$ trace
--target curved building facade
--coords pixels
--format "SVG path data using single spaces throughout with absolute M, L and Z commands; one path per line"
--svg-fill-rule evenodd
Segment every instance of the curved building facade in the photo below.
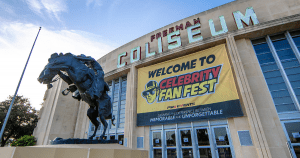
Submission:
M 300 19 L 300 0 L 237 0 L 178 21 L 147 34 L 116 49 L 97 60 L 105 70 L 105 79 L 111 88 L 108 94 L 112 99 L 112 111 L 116 118 L 116 126 L 110 126 L 107 132 L 106 139 L 118 139 L 120 144 L 129 148 L 149 150 L 149 158 L 167 158 L 171 157 L 182 158 L 192 157 L 197 158 L 244 158 L 248 157 L 271 158 L 300 158 Z M 70 95 L 66 97 L 61 94 L 62 89 L 67 88 L 67 84 L 60 80 L 54 84 L 52 89 L 46 91 L 44 104 L 40 112 L 40 119 L 34 133 L 38 140 L 38 144 L 45 145 L 56 137 L 69 138 L 87 138 L 96 129 L 98 138 L 103 128 L 94 129 L 86 115 L 88 105 L 81 101 L 74 100 Z

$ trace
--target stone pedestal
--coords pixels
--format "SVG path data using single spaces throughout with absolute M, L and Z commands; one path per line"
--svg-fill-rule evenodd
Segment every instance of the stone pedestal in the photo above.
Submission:
M 100 158 L 98 157 L 105 158 L 148 158 L 148 150 L 133 150 L 118 144 L 75 144 L 73 145 L 65 144 L 63 145 L 46 145 L 27 147 L 6 147 L 0 148 L 0 157 L 3 158 L 60 158 Z

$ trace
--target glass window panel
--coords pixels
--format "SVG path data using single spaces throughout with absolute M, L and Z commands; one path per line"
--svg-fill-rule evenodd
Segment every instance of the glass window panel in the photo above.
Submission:
M 125 119 L 123 118 L 122 120 L 120 117 L 120 123 L 125 123 Z
M 229 142 L 227 132 L 225 127 L 217 127 L 219 128 L 214 128 L 215 139 L 218 146 L 219 145 L 229 145 Z
M 258 60 L 264 60 L 273 58 L 273 56 L 271 52 L 267 52 L 267 53 L 258 54 L 257 56 Z
M 196 132 L 197 132 L 198 146 L 207 146 L 211 143 L 209 143 L 209 138 L 207 129 L 197 129 Z
M 300 67 L 295 67 L 297 68 L 293 68 L 285 69 L 286 75 L 294 74 L 298 74 L 300 71 Z
M 272 91 L 271 93 L 273 98 L 274 97 L 279 97 L 290 96 L 289 92 L 286 90 L 281 90 L 279 91 Z
M 273 42 L 273 44 L 276 50 L 278 51 L 279 50 L 291 48 L 291 47 L 288 42 L 287 39 L 283 39 L 281 40 L 280 40 Z
M 277 51 L 277 54 L 280 60 L 291 59 L 292 59 L 296 58 L 294 53 L 293 53 L 292 49 L 287 49 L 285 50 Z
M 270 78 L 266 79 L 267 83 L 267 84 L 271 84 L 282 83 L 284 82 L 283 78 L 280 76 L 278 77 Z
M 297 37 L 293 37 L 293 39 L 297 47 L 299 47 L 300 45 L 300 37 L 299 36 Z
M 297 157 L 298 158 L 300 158 L 300 146 L 293 146 L 295 153 Z
M 162 143 L 161 132 L 153 132 L 153 147 L 161 147 L 162 145 Z
M 176 142 L 175 131 L 166 131 L 166 142 L 167 146 L 176 146 Z
M 162 158 L 162 149 L 153 149 L 153 154 L 154 158 Z
M 167 158 L 177 158 L 177 156 L 176 149 L 167 149 Z
M 186 148 L 181 150 L 183 151 L 182 152 L 183 158 L 193 158 L 193 152 L 192 148 L 187 148 L 189 149 Z
M 271 52 L 267 44 L 268 43 L 264 43 L 264 44 L 255 45 L 254 48 L 257 55 L 265 53 Z
M 289 123 L 284 123 L 286 130 L 290 139 L 291 143 L 300 143 L 300 122 L 287 122 Z
M 180 131 L 181 137 L 181 142 L 182 146 L 192 146 L 191 133 L 191 131 L 189 130 L 182 130 Z
M 120 114 L 125 114 L 125 109 L 121 109 L 120 112 Z
M 261 65 L 261 68 L 263 72 L 268 71 L 274 70 L 278 70 L 278 65 L 277 67 L 276 63 L 271 63 L 273 64 L 267 64 Z
M 114 93 L 114 97 L 118 96 L 119 95 L 119 91 L 117 90 L 115 90 Z
M 272 63 L 275 62 L 274 58 L 265 58 L 267 59 L 262 59 L 258 60 L 260 64 Z
M 115 140 L 115 135 L 111 135 L 110 138 L 110 140 Z
M 296 60 L 284 60 L 286 61 L 282 61 L 282 66 L 285 68 L 295 67 L 300 66 L 298 61 Z
M 296 110 L 296 109 L 294 105 L 295 104 L 286 104 L 282 105 L 275 105 L 277 111 L 280 112 L 297 111 Z
M 218 152 L 219 158 L 232 158 L 232 156 L 231 151 L 229 147 L 225 147 L 227 148 L 218 148 Z
M 126 100 L 122 100 L 121 103 L 121 105 L 125 105 L 126 104 Z
M 300 88 L 295 88 L 294 91 L 296 95 L 300 95 Z
M 126 100 L 126 93 L 125 95 L 121 95 L 121 100 Z
M 123 144 L 124 135 L 118 135 L 118 140 L 120 145 L 124 145 Z
M 116 102 L 120 99 L 119 98 L 118 96 L 116 97 L 114 97 L 113 101 Z
M 120 119 L 125 118 L 125 114 L 120 114 Z
M 121 103 L 121 109 L 125 109 L 125 105 L 124 104 L 122 105 Z
M 200 158 L 212 158 L 211 152 L 210 148 L 199 148 Z
M 282 83 L 278 84 L 268 85 L 270 91 L 272 91 L 282 89 L 287 89 L 286 85 L 284 84 L 286 83 Z
M 293 103 L 293 102 L 290 96 L 286 97 L 278 97 L 274 98 L 276 97 L 273 98 L 275 105 L 285 104 L 289 104 Z
M 293 88 L 297 88 L 300 87 L 300 82 L 298 81 L 292 81 L 294 82 L 290 82 Z
M 114 102 L 113 105 L 113 107 L 117 107 L 118 106 L 118 102 Z
M 120 123 L 119 126 L 119 128 L 124 128 L 125 123 Z
M 116 118 L 117 114 L 117 111 L 114 110 L 113 112 L 113 116 L 114 114 Z
M 288 75 L 288 78 L 290 82 L 295 81 L 299 81 L 300 79 L 300 74 L 291 74 L 293 75 Z
M 281 74 L 279 70 L 275 71 L 264 72 L 264 74 L 265 78 L 269 78 L 274 77 L 281 76 Z

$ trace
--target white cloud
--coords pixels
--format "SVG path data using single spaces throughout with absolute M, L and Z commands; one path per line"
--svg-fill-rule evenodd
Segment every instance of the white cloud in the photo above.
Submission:
M 15 14 L 13 7 L 1 1 L 0 2 L 0 6 L 1 10 L 3 10 L 10 14 Z
M 87 0 L 86 2 L 86 6 L 90 6 L 93 2 L 94 6 L 95 7 L 99 7 L 103 5 L 103 4 L 102 0 Z
M 33 106 L 39 109 L 42 102 L 43 96 L 46 89 L 46 85 L 42 85 L 36 80 L 43 68 L 47 63 L 47 61 L 51 54 L 55 52 L 61 52 L 65 53 L 70 52 L 77 55 L 82 54 L 86 54 L 87 56 L 91 56 L 98 59 L 115 48 L 105 43 L 89 39 L 90 33 L 86 33 L 82 31 L 70 30 L 65 30 L 51 31 L 43 27 L 38 38 L 28 65 L 22 82 L 18 94 L 24 95 L 25 97 L 29 98 Z M 2 22 L 4 23 L 0 23 L 0 50 L 1 54 L 0 63 L 0 72 L 1 76 L 0 81 L 0 85 L 1 89 L 0 94 L 0 101 L 5 100 L 9 95 L 13 95 L 24 67 L 32 45 L 36 36 L 39 27 L 35 25 L 13 22 L 15 23 Z M 99 37 L 95 35 L 93 37 Z
M 62 12 L 66 12 L 68 9 L 66 2 L 66 0 L 26 0 L 26 2 L 31 10 L 35 12 L 37 14 L 41 16 L 43 15 L 43 12 L 41 11 L 45 10 L 45 11 L 50 17 L 54 17 L 53 16 L 59 21 L 60 21 L 59 14 Z
M 36 0 L 26 0 L 26 2 L 31 10 L 33 10 L 35 13 L 40 14 L 41 14 L 42 5 L 40 1 Z

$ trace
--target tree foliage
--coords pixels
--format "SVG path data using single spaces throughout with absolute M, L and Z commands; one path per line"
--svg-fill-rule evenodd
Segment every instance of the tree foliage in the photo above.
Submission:
M 3 147 L 9 138 L 18 139 L 23 136 L 26 135 L 31 135 L 37 123 L 38 117 L 38 112 L 33 108 L 32 108 L 28 99 L 29 98 L 25 98 L 22 96 L 16 96 L 11 112 L 2 137 L 1 143 L 1 147 Z M 7 113 L 12 100 L 13 96 L 8 96 L 10 97 L 6 100 L 0 103 L 0 127 L 1 129 L 4 122 L 5 117 Z
M 15 141 L 13 142 L 12 142 L 11 146 L 32 146 L 36 144 L 36 138 L 35 140 L 34 136 L 25 135 Z

